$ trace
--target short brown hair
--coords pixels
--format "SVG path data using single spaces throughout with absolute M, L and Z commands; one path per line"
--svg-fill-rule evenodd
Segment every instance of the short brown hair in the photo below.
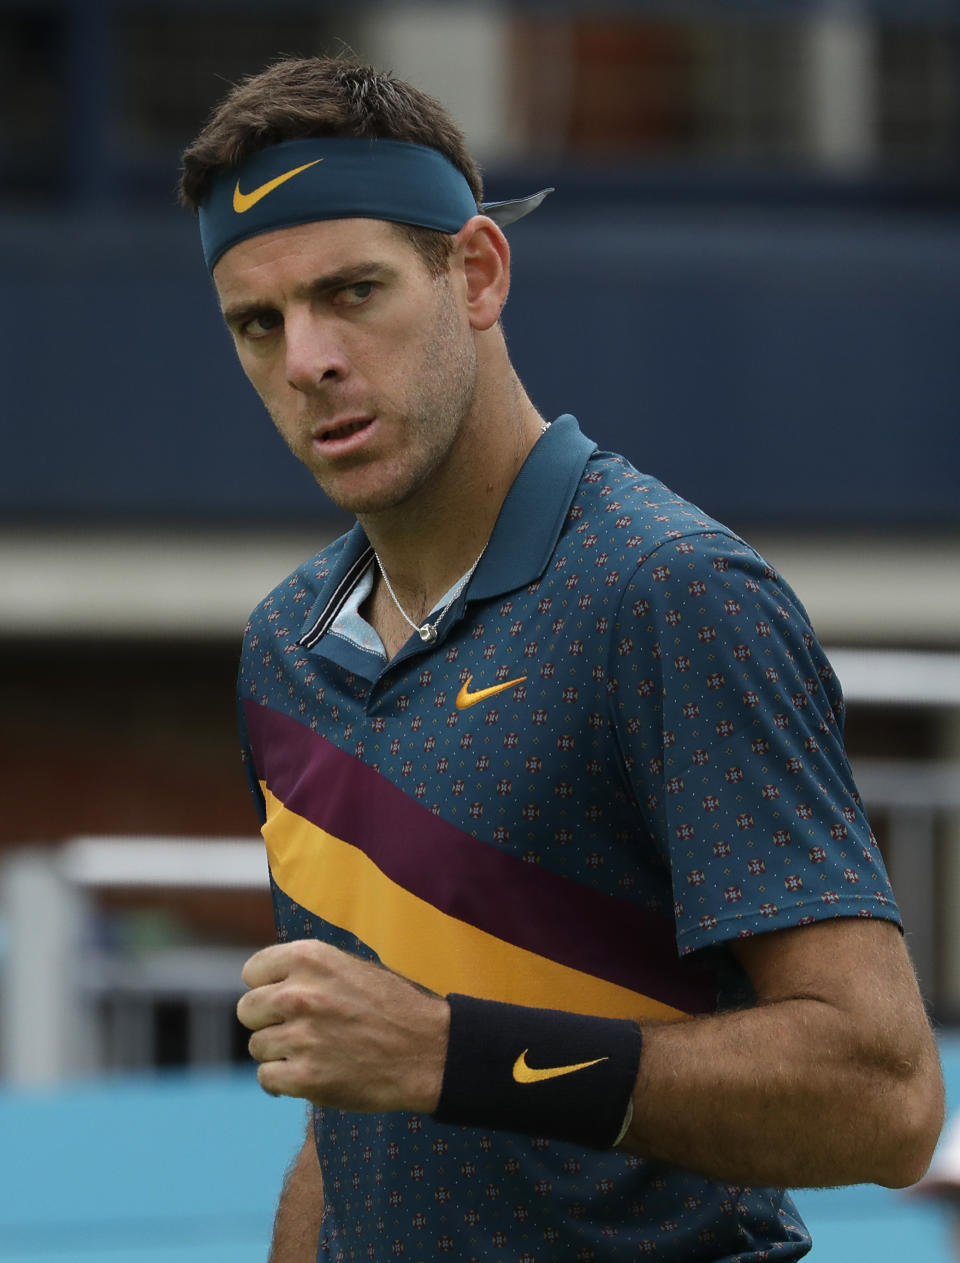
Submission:
M 350 58 L 285 58 L 235 85 L 213 112 L 194 142 L 183 153 L 179 192 L 182 204 L 196 212 L 216 174 L 236 166 L 253 153 L 287 140 L 326 136 L 393 139 L 426 145 L 439 151 L 463 173 L 479 206 L 483 195 L 482 177 L 462 133 L 445 108 L 433 98 L 392 75 Z M 410 225 L 397 225 L 413 243 L 431 271 L 437 274 L 446 269 L 451 247 L 450 235 Z

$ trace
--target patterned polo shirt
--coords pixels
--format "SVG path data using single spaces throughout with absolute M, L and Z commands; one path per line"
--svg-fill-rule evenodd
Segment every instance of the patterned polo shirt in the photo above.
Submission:
M 843 750 L 841 690 L 793 592 L 740 538 L 619 456 L 601 453 L 565 415 L 540 439 L 513 483 L 479 567 L 440 621 L 435 644 L 413 637 L 388 664 L 377 636 L 359 614 L 373 556 L 359 525 L 296 571 L 257 608 L 247 629 L 239 681 L 245 761 L 264 824 L 279 938 L 317 937 L 384 965 L 430 989 L 608 1016 L 674 1018 L 750 1002 L 750 986 L 727 946 L 735 938 L 838 916 L 898 916 Z M 328 1197 L 318 1259 L 436 1259 L 446 1254 L 465 1263 L 547 1263 L 551 1260 L 789 1260 L 806 1254 L 810 1241 L 790 1198 L 782 1190 L 738 1187 L 633 1157 L 504 1132 L 455 1127 L 405 1113 L 371 1116 L 316 1109 L 315 1134 Z

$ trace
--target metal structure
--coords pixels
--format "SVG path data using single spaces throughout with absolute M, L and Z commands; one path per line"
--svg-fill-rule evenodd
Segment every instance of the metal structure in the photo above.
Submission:
M 141 1069 L 153 1066 L 157 1018 L 163 1004 L 181 1003 L 186 1013 L 186 1062 L 193 1067 L 229 1062 L 237 1023 L 233 1011 L 242 989 L 240 972 L 249 951 L 198 945 L 159 946 L 137 952 L 111 950 L 96 941 L 96 894 L 105 890 L 219 890 L 228 896 L 231 891 L 267 889 L 268 879 L 262 843 L 257 839 L 75 838 L 55 850 L 34 847 L 11 853 L 3 867 L 2 906 L 5 935 L 0 996 L 0 1064 L 7 1082 L 24 1085 L 49 1083 L 111 1069 Z

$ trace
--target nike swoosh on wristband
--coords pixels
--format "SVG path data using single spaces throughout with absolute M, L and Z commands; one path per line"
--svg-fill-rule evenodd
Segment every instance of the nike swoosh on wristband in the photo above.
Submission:
M 514 1064 L 512 1073 L 514 1081 L 520 1084 L 531 1084 L 571 1074 L 608 1060 L 608 1056 L 601 1057 L 590 1061 L 555 1067 L 541 1068 L 530 1068 L 526 1061 L 528 1049 L 519 1056 Z
M 455 704 L 458 709 L 466 709 L 509 688 L 513 687 L 527 680 L 526 676 L 521 677 L 471 692 L 469 687 L 473 678 L 472 674 L 468 674 L 455 699 Z
M 324 160 L 319 158 L 288 171 L 259 186 L 247 194 L 241 192 L 238 180 L 233 195 L 233 208 L 236 213 L 241 214 L 246 212 L 279 186 L 308 168 Z

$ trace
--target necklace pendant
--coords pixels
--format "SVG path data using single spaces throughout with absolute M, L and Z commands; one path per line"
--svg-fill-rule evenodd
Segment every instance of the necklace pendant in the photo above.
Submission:
M 435 642 L 437 638 L 436 626 L 429 623 L 425 623 L 418 628 L 418 633 L 422 641 L 429 644 Z

